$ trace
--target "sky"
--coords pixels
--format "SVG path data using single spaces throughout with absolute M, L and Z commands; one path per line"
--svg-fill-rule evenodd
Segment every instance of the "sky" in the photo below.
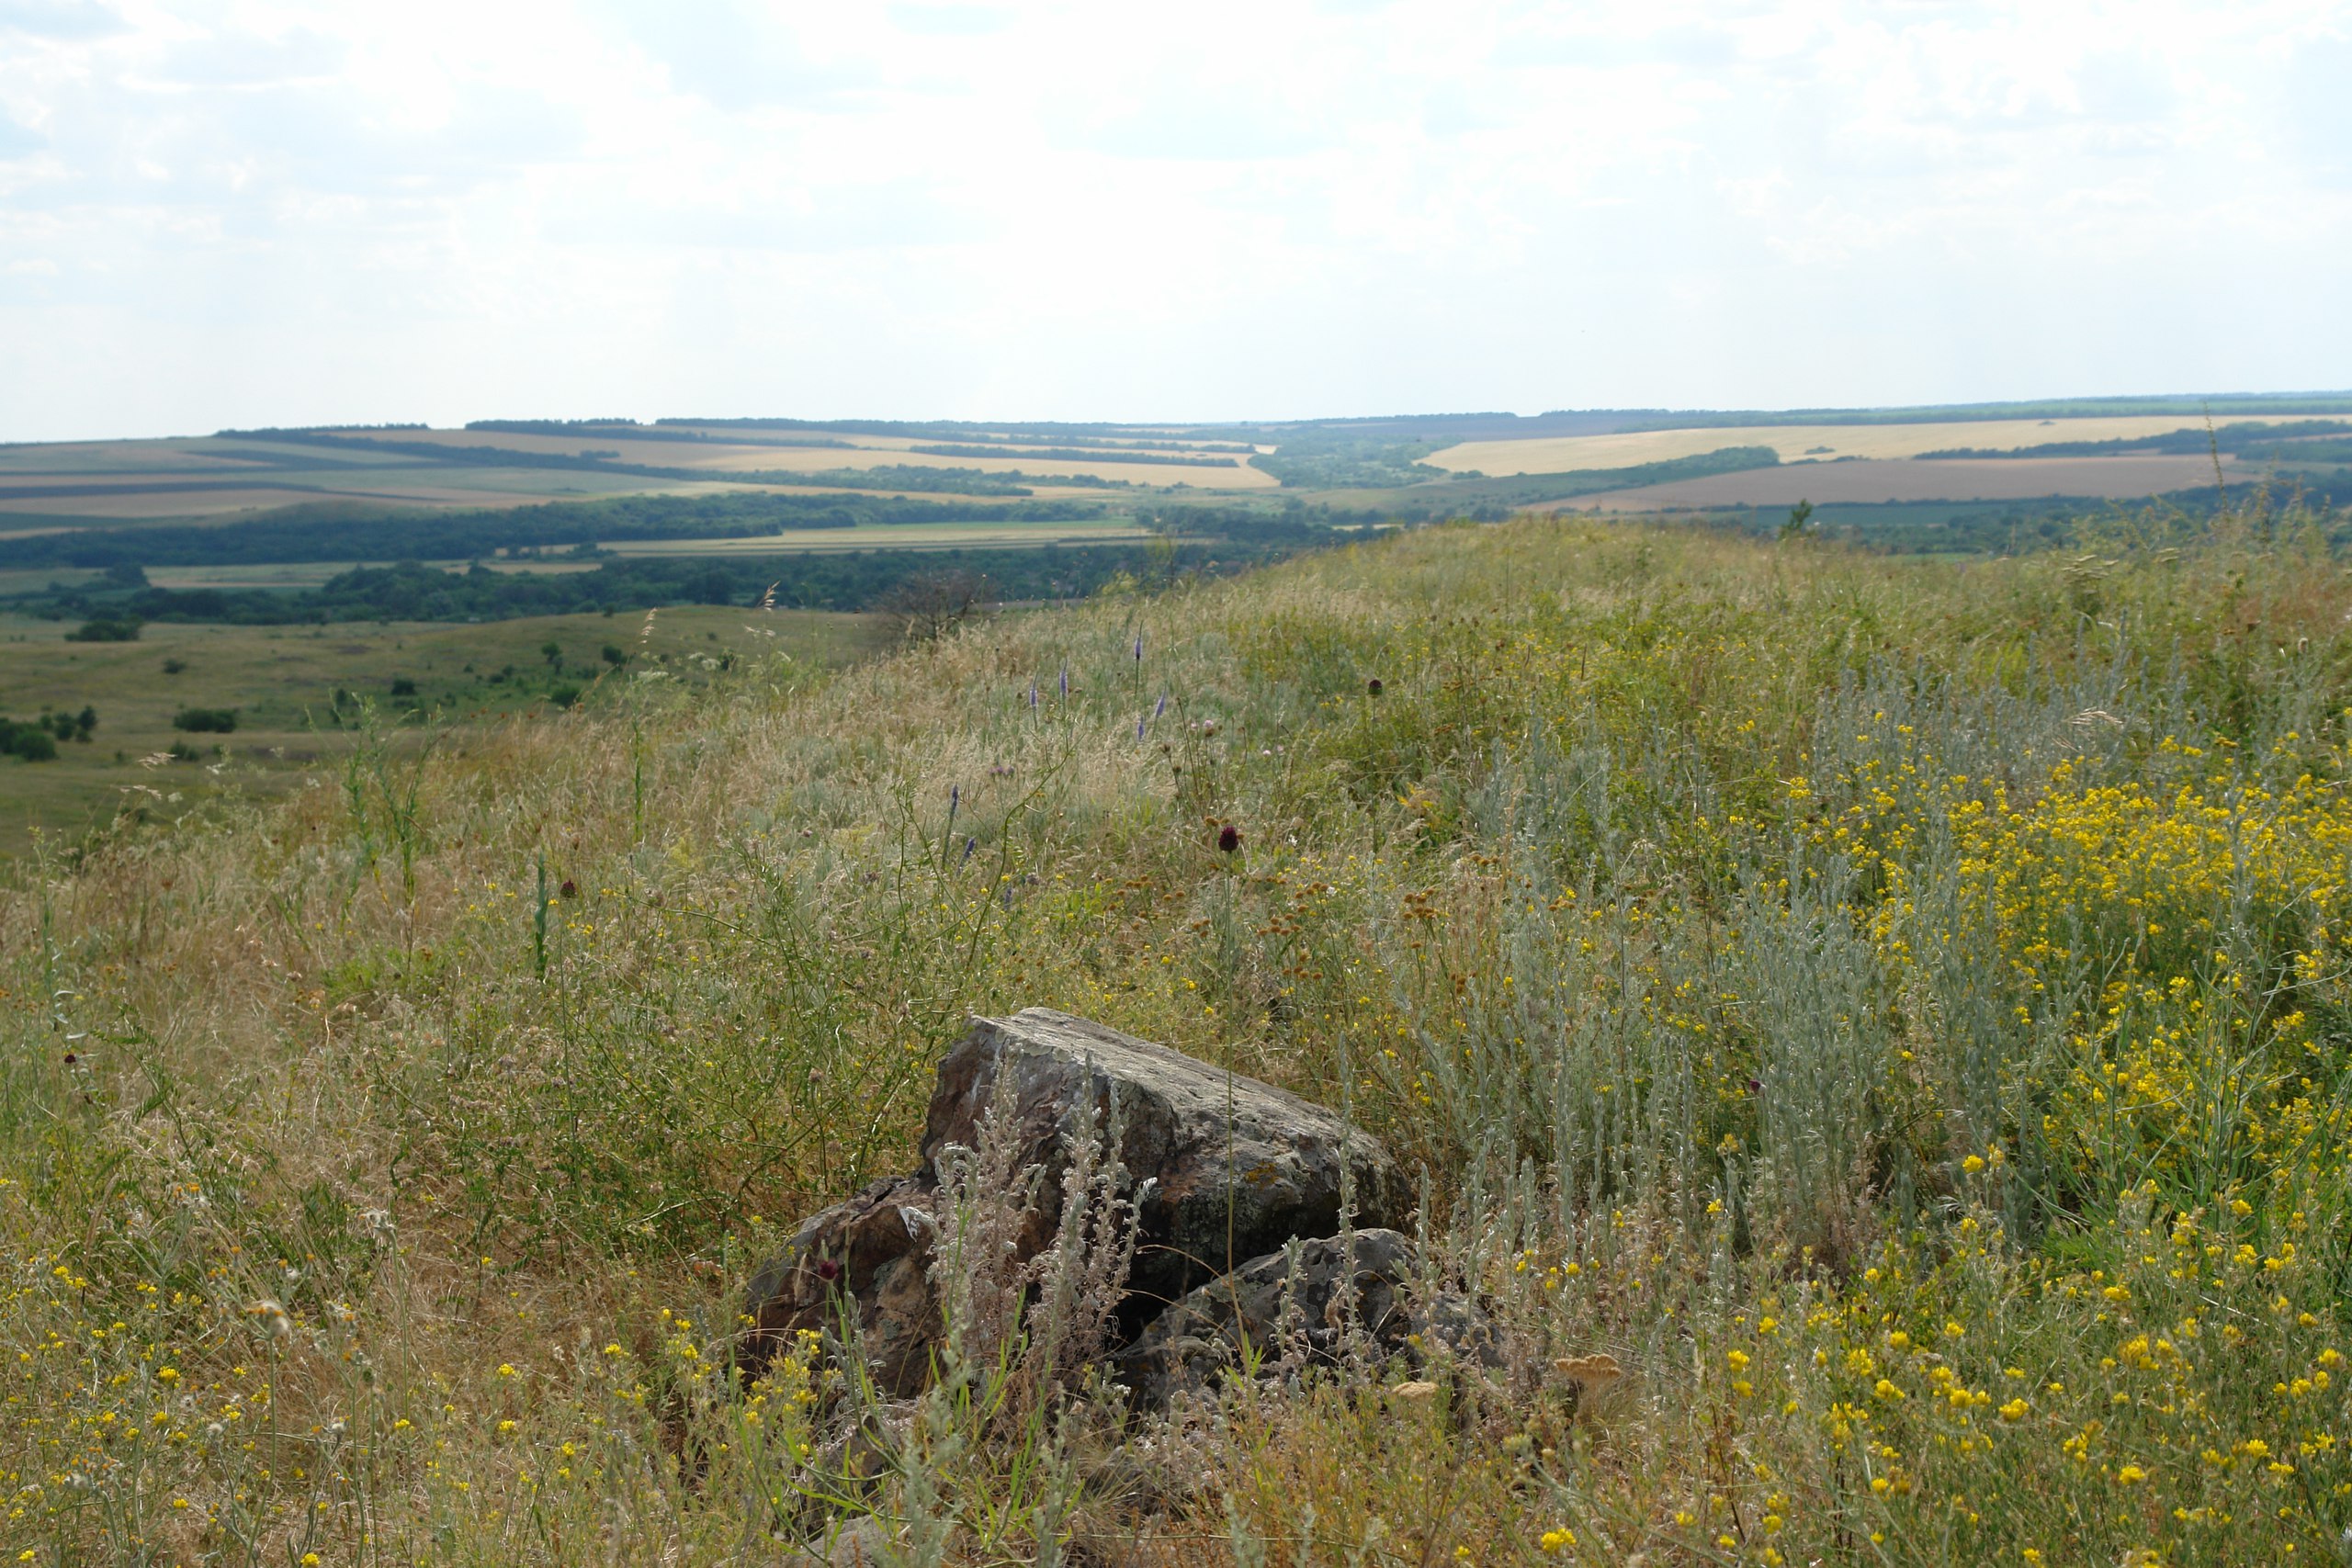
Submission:
M 351 0 L 343 4 L 0 0 L 0 441 L 194 433 L 234 425 L 630 415 L 1193 420 L 1597 407 L 1801 407 L 2098 394 L 2352 388 L 2352 0 L 1743 1 L 1528 4 L 1501 0 L 1193 0 L 1183 6 L 941 0 Z

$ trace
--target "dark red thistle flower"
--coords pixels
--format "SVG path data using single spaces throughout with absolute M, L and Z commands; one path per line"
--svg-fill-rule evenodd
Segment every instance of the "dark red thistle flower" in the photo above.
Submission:
M 1367 692 L 1369 695 L 1376 697 L 1382 694 L 1385 689 L 1385 683 L 1381 678 L 1374 677 L 1367 682 Z
M 814 1265 L 814 1269 L 820 1280 L 829 1283 L 838 1280 L 842 1273 L 842 1266 L 838 1261 L 831 1258 L 819 1258 Z
M 1235 853 L 1240 846 L 1241 837 L 1237 828 L 1229 823 L 1221 828 L 1216 840 L 1218 849 L 1227 854 Z
M 567 899 L 578 897 L 578 888 L 575 880 L 568 878 L 562 882 L 560 889 L 560 897 Z
M 74 1064 L 77 1060 L 77 1054 L 73 1052 L 64 1053 L 63 1061 L 68 1065 Z

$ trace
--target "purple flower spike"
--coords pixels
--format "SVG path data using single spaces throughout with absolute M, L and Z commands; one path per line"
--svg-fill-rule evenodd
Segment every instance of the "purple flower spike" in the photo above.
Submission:
M 1163 693 L 1159 697 L 1153 715 L 1155 719 L 1164 716 L 1168 704 L 1168 696 Z

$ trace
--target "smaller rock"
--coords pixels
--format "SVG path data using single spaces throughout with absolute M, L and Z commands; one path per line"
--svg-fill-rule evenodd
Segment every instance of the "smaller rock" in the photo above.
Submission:
M 1456 1295 L 1441 1295 L 1416 1310 L 1404 1292 L 1416 1261 L 1413 1244 L 1397 1231 L 1376 1228 L 1355 1232 L 1352 1259 L 1339 1236 L 1308 1241 L 1297 1247 L 1295 1270 L 1290 1252 L 1269 1253 L 1189 1293 L 1151 1322 L 1114 1362 L 1118 1374 L 1145 1407 L 1162 1406 L 1179 1393 L 1205 1392 L 1250 1354 L 1272 1361 L 1282 1357 L 1285 1303 L 1310 1364 L 1335 1365 L 1345 1349 L 1342 1288 L 1351 1281 L 1356 1293 L 1355 1320 L 1367 1343 L 1383 1353 L 1408 1355 L 1418 1361 L 1453 1359 L 1493 1367 L 1500 1362 L 1492 1325 L 1474 1304 Z
M 854 1317 L 876 1383 L 888 1393 L 912 1393 L 924 1382 L 937 1337 L 938 1313 L 929 1283 L 933 1188 L 920 1178 L 902 1177 L 882 1180 L 803 1222 L 782 1255 L 754 1279 L 746 1295 L 752 1326 L 739 1355 L 746 1371 L 754 1371 L 804 1328 L 831 1336 L 838 1332 L 844 1315 Z
M 1440 1386 L 1436 1382 L 1425 1380 L 1416 1380 L 1398 1382 L 1391 1386 L 1388 1392 L 1392 1398 L 1411 1403 L 1426 1402 L 1435 1395 Z

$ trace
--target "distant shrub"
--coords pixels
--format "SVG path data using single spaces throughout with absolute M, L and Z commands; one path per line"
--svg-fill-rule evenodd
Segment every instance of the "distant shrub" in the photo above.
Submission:
M 548 694 L 548 701 L 557 706 L 568 708 L 577 704 L 582 690 L 578 685 L 565 684 L 552 687 Z
M 413 696 L 417 694 L 417 687 L 413 679 L 406 677 L 399 677 L 392 680 L 390 686 L 390 694 L 395 697 Z
M 77 628 L 65 634 L 65 640 L 80 642 L 127 642 L 138 640 L 141 634 L 141 623 L 134 619 L 95 618 L 85 622 Z
M 234 709 L 221 708 L 188 707 L 176 712 L 172 720 L 173 728 L 186 732 L 196 733 L 230 733 L 237 729 L 238 715 Z
M 14 721 L 0 716 L 0 754 L 11 755 L 26 761 L 42 761 L 54 760 L 58 754 L 56 739 L 48 728 L 39 723 Z
M 183 672 L 187 667 L 185 660 L 177 658 L 167 658 L 162 664 L 163 672 L 166 674 L 175 674 Z

